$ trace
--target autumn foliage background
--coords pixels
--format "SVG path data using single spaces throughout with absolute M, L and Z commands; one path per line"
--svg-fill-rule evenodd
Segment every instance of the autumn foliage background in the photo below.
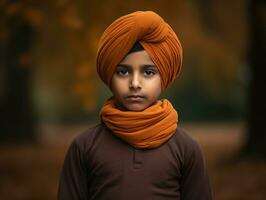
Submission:
M 0 94 L 3 111 L 1 115 L 0 178 L 0 199 L 16 200 L 45 199 L 56 199 L 57 185 L 65 153 L 72 139 L 83 130 L 95 124 L 99 120 L 98 113 L 105 99 L 112 94 L 100 81 L 95 70 L 95 57 L 100 36 L 106 27 L 114 20 L 122 15 L 138 10 L 153 10 L 162 16 L 175 30 L 182 43 L 184 51 L 184 62 L 181 74 L 168 91 L 164 92 L 162 96 L 170 99 L 179 113 L 179 126 L 187 130 L 201 144 L 207 160 L 215 200 L 230 200 L 261 199 L 265 198 L 266 177 L 265 162 L 251 159 L 241 159 L 239 153 L 246 139 L 247 91 L 250 80 L 250 71 L 247 59 L 249 37 L 248 2 L 241 0 L 224 1 L 214 0 L 151 0 L 135 1 L 109 0 L 103 1 L 87 0 L 26 0 L 16 1 L 0 0 Z M 5 101 L 6 94 L 11 94 L 13 101 Z M 24 109 L 18 110 L 21 101 L 25 103 Z M 25 123 L 32 127 L 23 132 Z M 13 120 L 16 116 L 20 116 L 17 121 Z M 27 123 L 23 119 L 31 119 Z

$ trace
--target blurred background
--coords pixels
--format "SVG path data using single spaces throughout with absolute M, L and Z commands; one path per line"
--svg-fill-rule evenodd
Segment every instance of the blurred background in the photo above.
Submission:
M 96 124 L 99 119 L 98 113 L 103 103 L 111 94 L 107 87 L 101 83 L 96 73 L 95 58 L 99 39 L 106 27 L 118 17 L 137 10 L 152 10 L 158 13 L 172 26 L 182 43 L 184 51 L 184 61 L 182 72 L 171 87 L 162 94 L 162 98 L 170 99 L 179 114 L 179 126 L 184 129 L 201 144 L 206 157 L 215 200 L 225 200 L 266 199 L 266 126 L 266 93 L 265 64 L 266 40 L 266 3 L 262 0 L 233 0 L 229 1 L 211 0 L 149 0 L 137 1 L 108 0 L 102 1 L 90 0 L 0 0 L 0 199 L 17 200 L 31 200 L 56 199 L 58 181 L 65 153 L 72 139 L 84 130 Z

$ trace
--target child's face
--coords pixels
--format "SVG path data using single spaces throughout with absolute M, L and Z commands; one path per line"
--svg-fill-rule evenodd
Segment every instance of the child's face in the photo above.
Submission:
M 132 111 L 141 111 L 145 109 L 155 103 L 159 97 L 161 92 L 161 78 L 157 68 L 145 50 L 129 53 L 121 62 L 117 67 L 115 72 L 112 78 L 112 91 L 114 95 L 120 106 L 124 109 Z

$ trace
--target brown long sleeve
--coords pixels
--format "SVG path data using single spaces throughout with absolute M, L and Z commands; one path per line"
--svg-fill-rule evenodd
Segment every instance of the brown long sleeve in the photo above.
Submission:
M 63 200 L 74 200 L 89 199 L 88 193 L 89 185 L 88 181 L 86 164 L 85 162 L 83 152 L 79 148 L 78 144 L 74 141 L 69 148 L 69 149 L 66 155 L 64 163 L 60 180 L 59 184 L 58 199 Z
M 211 199 L 212 197 L 207 170 L 206 163 L 201 150 L 200 147 L 196 141 L 190 140 L 191 144 L 187 147 L 186 158 L 184 161 L 184 164 L 182 168 L 182 178 L 180 183 L 181 185 L 181 199 L 184 200 L 195 200 L 193 199 L 202 200 Z
M 105 127 L 103 123 L 86 131 L 80 135 L 74 140 L 67 153 L 63 167 L 58 192 L 58 200 L 132 200 L 141 199 L 164 200 L 212 200 L 208 176 L 203 155 L 197 142 L 195 141 L 182 130 L 178 128 L 175 134 L 165 143 L 158 148 L 146 150 L 136 149 L 129 145 L 112 134 L 110 130 Z

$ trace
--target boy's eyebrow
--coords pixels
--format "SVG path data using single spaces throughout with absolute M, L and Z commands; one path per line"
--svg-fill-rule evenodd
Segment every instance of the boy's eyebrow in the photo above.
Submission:
M 141 65 L 141 67 L 150 68 L 157 68 L 156 65 L 152 64 L 143 64 L 145 65 Z M 117 67 L 124 67 L 129 68 L 133 66 L 126 64 L 125 64 L 118 64 Z
M 141 67 L 150 68 L 156 68 L 157 69 L 156 65 L 152 64 L 145 64 L 140 66 L 143 66 Z
M 127 67 L 125 68 L 131 67 L 131 65 L 123 64 L 118 64 L 117 67 Z

